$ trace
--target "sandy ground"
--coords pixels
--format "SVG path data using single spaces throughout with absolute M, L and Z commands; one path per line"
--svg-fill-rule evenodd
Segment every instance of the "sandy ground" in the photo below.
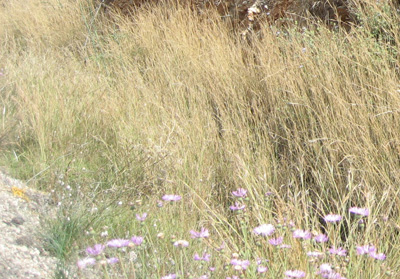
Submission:
M 0 172 L 0 273 L 0 278 L 5 278 L 9 279 L 20 278 L 28 279 L 35 278 L 53 278 L 56 265 L 56 259 L 49 256 L 47 252 L 43 249 L 43 242 L 40 237 L 40 218 L 41 214 L 48 214 L 55 208 L 49 204 L 50 198 L 47 194 L 30 189 L 25 184 L 18 180 L 13 179 L 3 172 Z

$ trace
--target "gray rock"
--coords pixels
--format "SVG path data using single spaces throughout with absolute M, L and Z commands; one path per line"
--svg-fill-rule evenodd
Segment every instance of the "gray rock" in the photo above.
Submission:
M 14 217 L 11 221 L 12 224 L 17 225 L 22 225 L 25 221 L 21 216 L 18 216 Z
M 24 236 L 17 238 L 15 242 L 19 245 L 24 246 L 30 247 L 34 245 L 34 242 L 32 237 L 30 236 Z

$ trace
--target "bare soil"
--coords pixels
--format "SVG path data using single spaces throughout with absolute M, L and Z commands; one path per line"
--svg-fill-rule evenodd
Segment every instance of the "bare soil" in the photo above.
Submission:
M 13 278 L 37 279 L 53 278 L 57 262 L 56 258 L 50 256 L 44 248 L 44 243 L 41 237 L 43 217 L 55 211 L 55 207 L 50 204 L 50 197 L 48 194 L 31 189 L 21 181 L 12 178 L 0 170 L 0 266 L 0 278 L 15 279 Z

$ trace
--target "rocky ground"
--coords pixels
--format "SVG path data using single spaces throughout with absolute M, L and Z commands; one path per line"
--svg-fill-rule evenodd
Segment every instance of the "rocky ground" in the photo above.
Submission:
M 11 279 L 18 278 L 31 279 L 36 278 L 53 278 L 56 267 L 57 260 L 46 252 L 40 236 L 42 221 L 40 216 L 54 212 L 54 206 L 51 205 L 49 195 L 29 188 L 25 184 L 18 180 L 13 179 L 4 173 L 0 172 L 0 257 L 0 278 L 6 278 Z

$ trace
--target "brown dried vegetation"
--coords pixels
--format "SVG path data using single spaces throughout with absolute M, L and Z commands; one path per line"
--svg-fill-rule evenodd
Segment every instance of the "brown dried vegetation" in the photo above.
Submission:
M 220 16 L 231 21 L 232 26 L 241 31 L 242 35 L 246 35 L 250 31 L 257 31 L 263 23 L 276 23 L 283 25 L 292 22 L 302 25 L 312 18 L 325 22 L 329 26 L 333 26 L 340 25 L 349 30 L 351 23 L 355 21 L 355 17 L 352 11 L 352 2 L 349 0 L 322 0 L 318 1 L 314 0 L 166 0 L 157 2 L 169 5 L 174 4 L 187 5 L 193 10 L 200 14 L 205 15 L 212 10 L 217 11 Z M 107 10 L 116 10 L 126 15 L 132 15 L 135 10 L 143 5 L 154 4 L 155 0 L 106 0 L 104 3 Z

